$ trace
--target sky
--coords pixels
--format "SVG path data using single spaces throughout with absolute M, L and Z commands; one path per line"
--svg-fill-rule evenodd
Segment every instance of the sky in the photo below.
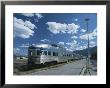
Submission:
M 57 44 L 62 46 L 68 50 L 70 51 L 81 50 L 82 50 L 87 48 L 87 44 L 88 34 L 89 34 L 90 43 L 90 47 L 98 46 L 97 45 L 97 14 L 95 13 L 14 13 L 13 16 L 13 41 L 14 53 L 22 55 L 27 55 L 27 52 L 28 46 L 32 45 L 45 44 Z M 88 32 L 87 29 L 87 22 L 84 20 L 87 18 L 91 19 L 88 22 Z

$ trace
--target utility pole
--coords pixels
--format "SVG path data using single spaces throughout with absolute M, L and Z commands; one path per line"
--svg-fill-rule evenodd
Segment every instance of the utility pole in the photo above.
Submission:
M 84 73 L 88 73 L 88 71 L 90 75 L 89 69 L 91 67 L 89 66 L 90 62 L 89 64 L 90 60 L 90 54 L 89 43 L 90 43 L 89 40 L 89 32 L 88 27 L 88 23 L 90 19 L 88 18 L 86 18 L 85 20 L 86 22 L 87 32 L 87 36 L 88 40 L 87 38 L 88 42 L 88 45 L 87 43 L 88 49 L 88 55 L 86 61 L 86 72 Z

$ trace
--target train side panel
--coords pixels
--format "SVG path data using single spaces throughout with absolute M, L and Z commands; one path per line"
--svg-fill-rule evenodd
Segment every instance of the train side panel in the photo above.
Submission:
M 54 56 L 41 55 L 40 62 L 40 63 L 44 63 L 43 64 L 47 62 L 54 62 L 54 61 L 58 62 L 58 57 Z

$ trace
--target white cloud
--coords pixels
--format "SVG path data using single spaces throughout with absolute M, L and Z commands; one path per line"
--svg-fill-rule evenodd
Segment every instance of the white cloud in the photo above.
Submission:
M 77 44 L 77 41 L 75 39 L 74 41 L 66 43 L 68 45 L 73 46 Z
M 38 13 L 35 13 L 35 16 L 39 17 L 37 18 L 40 19 L 43 17 L 42 14 Z
M 82 50 L 87 48 L 87 45 L 81 45 L 77 47 L 76 50 Z
M 97 45 L 97 42 L 93 41 L 90 41 L 90 47 L 93 47 Z
M 64 42 L 59 42 L 58 44 L 60 45 L 64 45 Z
M 20 49 L 18 48 L 14 48 L 14 54 L 19 53 Z
M 85 29 L 81 29 L 81 32 L 86 32 L 86 30 Z
M 74 41 L 66 43 L 67 47 L 68 46 L 67 50 L 72 51 L 76 50 L 76 48 L 78 44 L 78 43 L 75 39 Z
M 68 48 L 66 47 L 67 50 L 72 51 L 78 50 L 82 50 L 87 48 L 87 44 L 84 44 L 82 45 L 76 41 L 72 41 L 74 42 L 72 43 L 73 42 L 67 43 L 65 44 L 69 47 Z
M 88 35 L 86 34 L 82 35 L 81 34 L 80 39 L 88 40 L 86 39 L 88 39 Z
M 47 44 L 31 44 L 34 45 L 36 47 L 42 48 L 40 47 L 45 48 L 51 48 L 51 45 Z
M 33 17 L 35 15 L 32 13 L 20 13 L 23 15 L 29 17 Z
M 73 43 L 71 42 L 65 44 L 68 45 L 64 48 L 67 48 L 65 49 L 70 51 L 81 50 L 86 49 L 88 46 L 87 42 L 86 44 L 78 43 L 77 41 L 73 41 Z M 97 43 L 94 41 L 90 41 L 90 43 L 89 47 L 93 47 L 96 46 Z
M 75 36 L 70 37 L 73 39 L 77 39 L 79 37 Z
M 48 30 L 53 33 L 55 34 L 62 33 L 77 33 L 78 29 L 80 26 L 73 23 L 69 24 L 67 24 L 63 23 L 65 24 L 53 22 L 48 22 L 46 23 L 48 26 Z
M 97 30 L 95 29 L 94 28 L 93 32 L 89 33 L 89 39 L 91 40 L 96 38 L 97 34 Z M 81 39 L 88 40 L 88 34 L 83 34 L 85 35 L 81 35 L 80 38 Z
M 27 17 L 31 17 L 35 16 L 39 19 L 41 19 L 43 17 L 42 14 L 38 13 L 20 13 L 23 15 Z
M 73 51 L 73 49 L 66 47 L 64 48 L 68 51 Z
M 30 47 L 29 46 L 29 44 L 23 44 L 19 47 L 26 48 Z
M 69 50 L 70 49 L 72 51 L 78 50 L 82 50 L 87 48 L 87 45 L 85 44 L 81 45 L 80 43 L 75 43 L 77 44 L 70 44 Z
M 46 23 L 49 27 L 48 28 L 49 31 L 55 34 L 60 33 L 60 32 L 65 33 L 66 29 L 66 26 L 68 25 L 59 23 L 53 22 L 48 22 Z
M 17 19 L 15 16 L 14 18 L 14 37 L 28 38 L 31 36 L 33 36 L 34 32 L 32 29 L 37 28 L 36 26 L 29 21 L 24 21 L 21 19 Z
M 50 40 L 46 39 L 44 39 L 40 41 L 44 42 L 50 42 Z
M 91 45 L 88 47 L 95 47 L 97 45 Z
M 95 42 L 91 41 L 90 40 L 90 44 L 95 44 Z
M 82 45 L 79 44 L 77 45 L 76 50 L 82 50 L 88 48 L 88 44 L 87 43 Z M 93 47 L 96 46 L 97 43 L 94 41 L 90 41 L 89 47 Z
M 26 26 L 31 29 L 38 28 L 36 26 L 29 21 L 25 21 L 25 26 Z
M 75 20 L 74 18 L 74 21 L 78 21 L 77 17 Z
M 69 24 L 67 26 L 67 32 L 70 33 L 77 33 L 78 29 L 80 26 L 73 23 Z
M 38 20 L 41 19 L 43 17 L 41 13 L 21 13 L 21 15 L 23 15 L 27 17 L 34 17 L 34 21 L 36 22 L 40 21 Z
M 20 51 L 20 49 L 18 48 L 15 49 L 18 51 Z
M 75 44 L 77 44 L 77 41 L 75 40 L 72 42 Z

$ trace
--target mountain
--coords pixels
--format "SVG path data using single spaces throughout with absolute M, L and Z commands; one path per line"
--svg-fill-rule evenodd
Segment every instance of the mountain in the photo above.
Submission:
M 87 48 L 82 50 L 73 51 L 73 53 L 75 53 L 86 56 L 88 55 L 88 49 Z M 90 53 L 91 55 L 96 53 L 97 55 L 97 46 L 93 47 L 88 48 L 90 49 Z

